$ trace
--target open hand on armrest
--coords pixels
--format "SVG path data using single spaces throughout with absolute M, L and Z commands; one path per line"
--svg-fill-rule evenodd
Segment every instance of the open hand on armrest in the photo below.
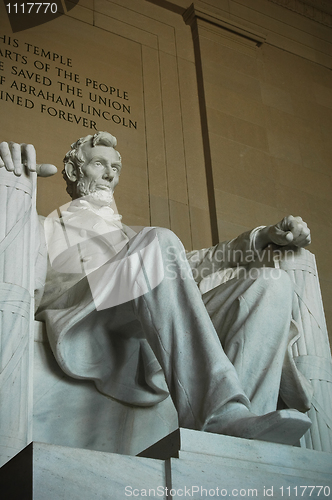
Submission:
M 36 152 L 34 146 L 31 144 L 20 144 L 12 142 L 0 142 L 0 168 L 3 167 L 12 172 L 19 177 L 23 172 L 25 168 L 29 171 L 33 172 L 37 172 L 37 176 L 46 177 L 53 175 L 57 172 L 57 168 L 53 165 L 49 164 L 36 164 Z

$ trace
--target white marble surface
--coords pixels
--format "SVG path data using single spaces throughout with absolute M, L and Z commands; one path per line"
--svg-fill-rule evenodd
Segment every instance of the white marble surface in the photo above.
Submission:
M 257 490 L 257 494 L 251 494 L 256 498 L 263 499 L 269 496 L 266 492 L 273 487 L 273 498 L 294 498 L 298 497 L 307 498 L 318 498 L 324 495 L 322 490 L 319 496 L 319 486 L 326 486 L 325 493 L 329 492 L 328 498 L 332 492 L 332 458 L 331 454 L 284 445 L 247 440 L 228 436 L 223 436 L 197 432 L 186 429 L 180 429 L 178 433 L 179 445 L 179 459 L 172 458 L 170 467 L 171 483 L 175 493 L 174 498 L 180 498 L 181 492 L 186 487 L 192 493 L 192 498 L 201 499 L 208 496 L 199 488 L 227 490 L 226 496 L 250 496 L 249 489 Z M 299 487 L 314 486 L 314 489 Z
M 33 440 L 60 445 L 131 455 L 135 455 L 178 427 L 176 412 L 170 398 L 151 408 L 137 408 L 129 407 L 101 394 L 97 391 L 93 382 L 76 380 L 64 374 L 58 365 L 52 353 L 46 336 L 44 323 L 35 322 L 34 373 L 34 399 Z
M 33 496 L 24 498 L 39 500 L 51 499 L 56 500 L 124 499 L 134 497 L 140 499 L 148 497 L 166 499 L 168 493 L 174 499 L 188 497 L 200 500 L 212 497 L 253 497 L 262 500 L 269 496 L 275 498 L 295 498 L 299 497 L 307 499 L 330 498 L 332 489 L 332 458 L 331 454 L 281 445 L 181 429 L 179 434 L 181 445 L 180 458 L 172 458 L 168 461 L 119 455 L 111 453 L 98 452 L 34 442 L 0 470 L 0 491 L 6 494 L 6 500 L 17 500 L 33 486 Z
M 301 468 L 309 473 L 314 471 L 332 475 L 332 455 L 327 453 L 304 449 L 297 447 L 254 440 L 243 439 L 230 436 L 226 436 L 209 433 L 204 433 L 189 429 L 179 428 L 148 450 L 143 452 L 142 456 L 154 458 L 161 458 L 165 459 L 171 457 L 199 461 L 209 456 L 209 460 L 220 459 L 254 464 L 253 466 L 257 467 L 263 464 L 281 468 L 285 467 L 296 469 L 301 463 Z
M 0 483 L 1 493 L 6 495 L 6 500 L 15 500 L 26 498 L 37 500 L 49 499 L 54 500 L 122 500 L 128 497 L 142 498 L 141 493 L 144 489 L 150 493 L 149 498 L 165 499 L 165 463 L 161 461 L 65 447 L 34 442 L 0 471 Z M 31 485 L 33 490 L 32 495 L 28 496 Z
M 4 169 L 0 169 L 0 204 L 1 208 L 0 225 L 0 367 L 0 466 L 22 449 L 31 440 L 32 424 L 32 381 L 33 319 L 34 262 L 35 258 L 34 245 L 35 221 L 35 196 L 36 174 L 16 176 Z
M 329 497 L 332 487 L 332 477 L 319 472 L 310 472 L 301 469 L 301 462 L 298 468 L 292 469 L 287 466 L 287 461 L 282 468 L 253 464 L 249 461 L 244 463 L 213 458 L 206 456 L 198 460 L 184 459 L 171 459 L 171 467 L 172 487 L 175 492 L 173 499 L 182 498 L 186 487 L 191 493 L 191 498 L 200 499 L 218 496 L 233 497 L 231 496 L 254 497 L 261 500 L 271 496 L 275 498 L 319 498 L 318 493 L 322 491 L 319 487 L 324 486 Z M 273 495 L 265 492 L 272 489 Z M 215 493 L 206 493 L 213 489 Z M 219 495 L 216 491 L 219 487 Z M 314 488 L 303 488 L 313 486 Z M 205 488 L 205 492 L 200 489 Z

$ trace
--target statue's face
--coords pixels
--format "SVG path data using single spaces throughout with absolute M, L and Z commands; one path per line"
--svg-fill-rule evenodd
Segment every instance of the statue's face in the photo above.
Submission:
M 111 199 L 115 188 L 119 181 L 119 177 L 121 169 L 121 162 L 119 153 L 113 147 L 99 146 L 92 147 L 85 143 L 82 147 L 82 151 L 85 157 L 85 161 L 82 167 L 81 167 L 83 175 L 78 181 L 76 188 L 79 195 L 82 196 L 93 195 L 96 199 L 105 200 Z

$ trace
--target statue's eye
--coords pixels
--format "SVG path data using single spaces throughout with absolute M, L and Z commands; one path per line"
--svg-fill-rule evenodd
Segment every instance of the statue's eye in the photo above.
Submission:
M 96 161 L 95 164 L 95 166 L 100 166 L 103 164 L 99 161 Z

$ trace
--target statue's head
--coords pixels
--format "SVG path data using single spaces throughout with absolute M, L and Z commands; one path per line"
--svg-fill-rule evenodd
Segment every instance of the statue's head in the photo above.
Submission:
M 121 169 L 121 156 L 115 149 L 117 142 L 116 138 L 107 132 L 97 132 L 96 134 L 87 136 L 80 139 L 71 145 L 71 150 L 64 156 L 64 168 L 62 172 L 67 184 L 67 191 L 72 198 L 75 199 L 85 196 L 106 203 L 112 199 L 114 190 L 119 181 L 119 177 Z

